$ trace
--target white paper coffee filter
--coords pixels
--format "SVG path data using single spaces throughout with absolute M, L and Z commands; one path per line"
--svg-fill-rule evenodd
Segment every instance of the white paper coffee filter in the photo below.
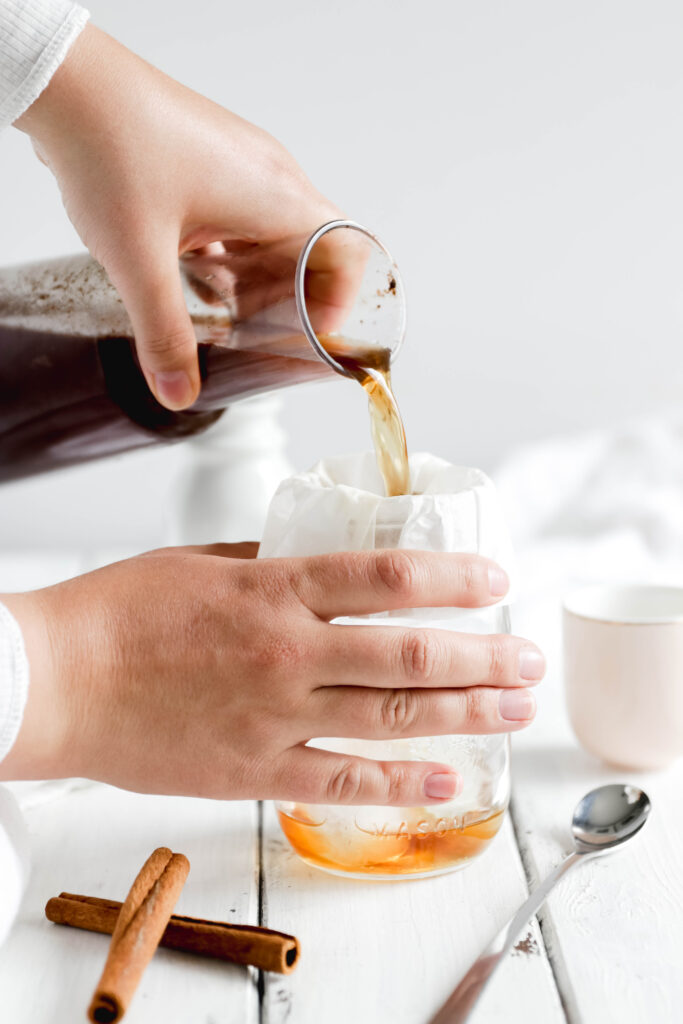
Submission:
M 332 457 L 321 461 L 308 472 L 292 476 L 281 483 L 271 502 L 258 557 L 288 557 L 385 548 L 474 553 L 493 559 L 513 577 L 514 573 L 512 548 L 502 516 L 495 487 L 490 479 L 478 469 L 455 466 L 433 455 L 420 452 L 410 457 L 410 466 L 413 494 L 387 498 L 383 494 L 383 486 L 374 452 Z M 434 618 L 435 611 L 417 608 L 412 614 Z M 453 618 L 453 614 L 440 608 L 438 618 Z

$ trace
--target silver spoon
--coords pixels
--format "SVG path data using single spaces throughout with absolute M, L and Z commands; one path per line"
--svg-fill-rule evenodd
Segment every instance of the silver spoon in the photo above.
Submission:
M 572 822 L 574 850 L 536 889 L 511 920 L 495 937 L 467 972 L 447 1001 L 429 1024 L 461 1024 L 467 1019 L 499 963 L 511 949 L 518 935 L 526 923 L 539 909 L 559 879 L 577 863 L 611 851 L 632 837 L 643 827 L 651 808 L 648 796 L 636 786 L 613 784 L 600 787 L 586 794 L 575 809 Z

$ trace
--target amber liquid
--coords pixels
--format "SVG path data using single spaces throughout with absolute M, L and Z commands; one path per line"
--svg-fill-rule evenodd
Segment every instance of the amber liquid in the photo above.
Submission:
M 351 376 L 361 384 L 368 396 L 372 436 L 379 468 L 383 479 L 387 496 L 397 496 L 411 493 L 411 487 L 405 431 L 397 402 L 392 387 L 390 369 L 390 351 L 386 349 L 371 349 L 350 353 L 336 347 L 334 338 L 328 336 L 322 340 L 326 348 Z
M 431 874 L 453 870 L 482 853 L 498 832 L 504 818 L 504 809 L 476 821 L 476 812 L 468 812 L 467 819 L 472 823 L 460 827 L 439 827 L 439 819 L 426 818 L 413 826 L 401 825 L 398 830 L 369 832 L 356 825 L 346 830 L 340 828 L 338 833 L 325 824 L 308 819 L 304 808 L 297 808 L 295 818 L 279 809 L 279 820 L 283 832 L 298 855 L 309 864 L 330 871 L 384 877 Z

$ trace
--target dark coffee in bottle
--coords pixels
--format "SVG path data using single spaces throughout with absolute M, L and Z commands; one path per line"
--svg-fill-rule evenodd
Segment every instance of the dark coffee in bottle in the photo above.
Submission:
M 131 330 L 120 299 L 99 266 L 86 256 L 0 272 L 0 481 L 6 481 L 160 443 L 172 443 L 207 429 L 233 400 L 300 383 L 333 377 L 334 373 L 292 329 L 283 311 L 282 324 L 234 323 L 220 302 L 205 307 L 192 288 L 189 303 L 197 337 L 202 385 L 201 394 L 192 409 L 173 413 L 156 402 L 139 368 Z
M 203 384 L 200 396 L 192 408 L 174 413 L 157 403 L 139 368 L 132 337 L 84 337 L 0 326 L 0 481 L 6 481 L 156 444 L 173 443 L 203 431 L 213 424 L 232 400 L 275 389 L 331 376 L 333 371 L 316 359 L 300 359 L 221 346 L 219 342 L 201 342 L 198 349 Z
M 300 244 L 290 242 L 269 248 L 240 246 L 217 257 L 201 255 L 180 260 L 185 296 L 197 339 L 202 388 L 199 398 L 188 411 L 170 412 L 155 400 L 141 372 L 126 310 L 102 268 L 87 255 L 0 271 L 0 483 L 155 444 L 179 441 L 209 428 L 232 401 L 300 383 L 334 377 L 335 370 L 318 354 L 303 332 L 295 298 L 295 281 Z M 373 438 L 388 495 L 410 493 L 405 434 L 390 382 L 390 351 L 373 340 L 377 315 L 386 299 L 392 317 L 397 299 L 395 278 L 381 267 L 375 276 L 384 287 L 371 289 L 368 314 L 367 289 L 359 289 L 353 338 L 340 333 L 317 335 L 321 346 L 347 374 L 360 382 L 368 394 Z M 311 301 L 315 316 L 328 320 L 328 307 L 321 301 L 319 286 Z

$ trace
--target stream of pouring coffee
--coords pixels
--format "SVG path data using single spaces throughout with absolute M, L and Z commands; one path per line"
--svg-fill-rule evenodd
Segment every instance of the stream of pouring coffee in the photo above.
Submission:
M 361 384 L 368 396 L 372 435 L 379 469 L 384 481 L 387 497 L 411 494 L 411 486 L 405 432 L 401 415 L 391 384 L 390 365 L 391 353 L 388 348 L 343 350 L 335 342 L 335 337 L 327 335 L 320 339 L 326 349 L 347 372 Z

